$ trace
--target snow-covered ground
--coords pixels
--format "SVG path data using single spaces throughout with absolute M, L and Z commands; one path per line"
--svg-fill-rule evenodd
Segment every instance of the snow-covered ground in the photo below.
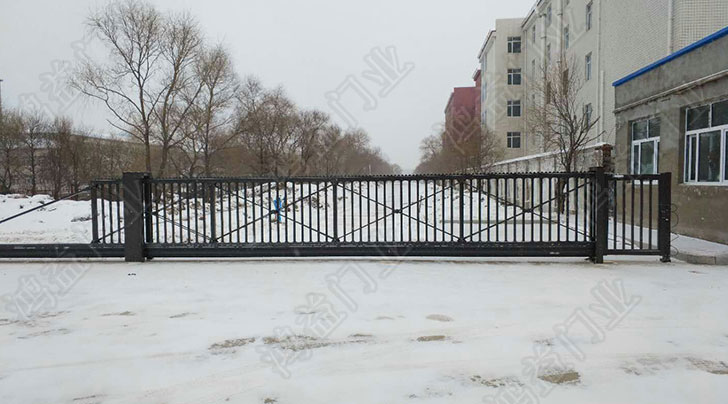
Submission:
M 143 264 L 92 261 L 76 263 L 0 262 L 0 297 L 0 403 L 333 403 L 571 403 L 726 403 L 728 392 L 728 268 L 658 263 L 654 257 L 595 266 L 576 259 L 546 263 L 478 260 L 364 261 L 310 260 L 286 261 L 156 261 Z
M 0 243 L 87 243 L 91 241 L 91 205 L 89 201 L 64 200 L 0 224 Z M 8 218 L 14 215 L 53 201 L 51 197 L 47 195 L 28 196 L 11 194 L 12 195 L 0 195 L 0 219 Z

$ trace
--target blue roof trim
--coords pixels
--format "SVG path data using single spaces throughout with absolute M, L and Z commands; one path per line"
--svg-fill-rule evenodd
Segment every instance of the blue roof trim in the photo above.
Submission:
M 616 87 L 644 74 L 681 56 L 716 40 L 724 36 L 728 35 L 728 27 L 726 27 L 706 37 L 671 54 L 666 57 L 655 62 L 621 79 L 614 82 L 612 86 Z

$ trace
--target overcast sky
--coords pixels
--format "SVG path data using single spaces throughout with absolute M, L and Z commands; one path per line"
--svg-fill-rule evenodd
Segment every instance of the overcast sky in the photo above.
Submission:
M 223 42 L 231 52 L 240 76 L 257 75 L 266 86 L 282 85 L 299 106 L 326 110 L 342 125 L 355 124 L 364 128 L 389 159 L 407 170 L 414 169 L 419 159 L 419 141 L 433 132 L 433 127 L 444 120 L 444 108 L 453 87 L 472 85 L 472 75 L 478 66 L 477 53 L 488 31 L 493 28 L 495 18 L 525 17 L 534 0 L 453 0 L 449 1 L 391 0 L 346 1 L 338 0 L 220 0 L 188 1 L 154 0 L 154 4 L 162 11 L 188 9 L 197 17 L 209 42 Z M 73 62 L 79 53 L 74 53 L 74 42 L 81 40 L 84 34 L 83 22 L 90 10 L 107 2 L 97 0 L 3 0 L 0 12 L 0 76 L 4 106 L 16 107 L 22 101 L 42 103 L 52 114 L 68 114 L 78 123 L 99 133 L 110 132 L 105 110 L 54 86 L 55 77 L 62 77 L 64 62 Z M 399 64 L 401 80 L 394 87 L 363 73 L 372 69 L 364 59 L 376 48 L 385 49 L 394 46 Z M 391 73 L 387 66 L 386 51 L 372 64 L 380 72 Z M 342 89 L 338 107 L 325 96 L 338 88 Z

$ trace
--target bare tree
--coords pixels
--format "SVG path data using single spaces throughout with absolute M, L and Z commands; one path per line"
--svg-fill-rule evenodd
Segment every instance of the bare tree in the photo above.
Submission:
M 82 63 L 71 82 L 72 86 L 87 96 L 102 102 L 116 119 L 108 121 L 111 125 L 143 143 L 145 150 L 145 165 L 147 171 L 152 172 L 151 146 L 155 115 L 155 111 L 164 92 L 155 89 L 160 72 L 159 60 L 162 55 L 162 35 L 164 31 L 164 20 L 160 13 L 149 4 L 136 0 L 126 0 L 110 3 L 107 7 L 91 15 L 87 21 L 88 28 L 98 36 L 109 51 L 108 63 L 88 61 Z
M 304 174 L 311 174 L 315 171 L 316 158 L 321 151 L 321 138 L 328 125 L 330 125 L 330 118 L 326 113 L 316 110 L 304 111 L 299 113 L 296 126 L 298 130 L 297 139 L 297 147 L 299 151 L 298 161 L 299 159 L 300 171 Z
M 193 107 L 204 86 L 204 81 L 198 80 L 195 73 L 196 64 L 202 52 L 202 37 L 197 22 L 187 13 L 169 15 L 164 21 L 160 50 L 160 67 L 163 72 L 162 85 L 159 101 L 154 109 L 155 120 L 159 126 L 159 130 L 154 132 L 154 138 L 160 146 L 160 153 L 159 166 L 156 175 L 163 176 L 167 167 L 170 150 L 185 140 L 187 134 L 183 129 L 187 115 Z
M 22 138 L 24 154 L 27 159 L 27 166 L 30 178 L 30 193 L 34 196 L 37 192 L 37 188 L 39 173 L 39 164 L 40 166 L 39 152 L 44 146 L 45 141 L 49 128 L 49 124 L 46 117 L 38 111 L 34 111 L 23 116 L 23 124 L 24 128 Z
M 547 65 L 542 69 L 543 75 L 543 80 L 536 80 L 531 83 L 529 89 L 535 96 L 530 106 L 531 111 L 528 115 L 527 122 L 532 133 L 539 135 L 545 150 L 556 151 L 558 160 L 564 171 L 568 173 L 574 171 L 579 152 L 586 146 L 597 139 L 599 134 L 593 129 L 599 118 L 592 116 L 591 108 L 584 104 L 579 94 L 584 82 L 584 78 L 575 59 L 562 56 L 552 65 Z M 557 191 L 557 205 L 559 210 L 563 211 L 566 196 L 564 190 L 566 184 L 563 180 L 559 180 L 556 187 Z
M 201 90 L 188 113 L 187 130 L 189 134 L 181 145 L 182 150 L 191 173 L 199 171 L 206 176 L 212 175 L 213 161 L 218 155 L 220 151 L 229 145 L 238 136 L 231 126 L 233 119 L 232 108 L 239 86 L 239 82 L 233 68 L 232 61 L 228 53 L 222 46 L 219 45 L 211 49 L 204 50 L 198 59 L 195 68 L 196 79 L 200 84 Z
M 42 169 L 44 176 L 48 181 L 50 185 L 50 190 L 53 197 L 58 198 L 62 193 L 68 177 L 67 167 L 71 146 L 71 138 L 73 134 L 73 125 L 69 118 L 56 118 L 52 124 L 49 132 L 46 136 L 46 149 L 43 160 Z
M 290 167 L 289 162 L 295 159 L 296 122 L 297 108 L 286 96 L 282 89 L 266 90 L 256 78 L 248 78 L 244 83 L 238 96 L 239 103 L 236 120 L 236 132 L 242 145 L 250 151 L 250 161 L 246 164 L 253 173 L 263 175 L 274 175 L 285 174 Z
M 441 133 L 432 135 L 422 140 L 420 147 L 421 158 L 418 166 L 415 171 L 419 173 L 479 172 L 487 169 L 502 157 L 502 152 L 493 134 L 486 128 L 477 127 L 477 131 L 472 125 L 468 125 L 467 136 L 455 137 L 445 129 Z
M 536 80 L 531 83 L 529 89 L 535 96 L 530 106 L 531 111 L 528 115 L 528 125 L 532 133 L 539 135 L 545 149 L 558 152 L 558 159 L 565 172 L 572 172 L 575 168 L 576 159 L 580 150 L 598 138 L 598 134 L 593 130 L 599 118 L 595 117 L 579 97 L 579 93 L 583 86 L 584 78 L 577 62 L 573 58 L 569 59 L 563 57 L 551 65 L 543 68 L 543 80 Z
M 20 149 L 22 145 L 22 140 L 23 122 L 20 113 L 12 110 L 3 110 L 0 116 L 0 193 L 7 193 L 11 192 L 19 170 L 21 163 Z

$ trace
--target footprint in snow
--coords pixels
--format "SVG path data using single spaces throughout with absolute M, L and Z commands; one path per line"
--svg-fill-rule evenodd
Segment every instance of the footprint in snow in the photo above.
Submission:
M 450 322 L 455 321 L 450 317 L 445 315 L 439 314 L 432 314 L 425 317 L 429 320 L 437 321 L 442 322 Z

